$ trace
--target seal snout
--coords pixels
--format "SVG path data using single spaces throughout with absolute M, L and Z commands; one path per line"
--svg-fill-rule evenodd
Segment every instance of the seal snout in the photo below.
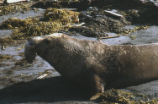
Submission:
M 25 54 L 25 59 L 30 63 L 32 63 L 36 56 L 35 45 L 36 47 L 37 40 L 33 38 L 34 39 L 30 39 L 26 42 L 25 47 L 24 56 Z

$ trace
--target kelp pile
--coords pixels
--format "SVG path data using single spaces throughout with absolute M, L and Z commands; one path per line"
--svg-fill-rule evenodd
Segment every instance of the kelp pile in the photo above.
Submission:
M 127 90 L 111 89 L 109 90 L 108 90 L 104 93 L 101 95 L 100 100 L 103 100 L 98 104 L 157 104 L 158 99 L 155 99 L 149 100 L 148 97 L 142 94 L 137 94 Z
M 64 25 L 72 23 L 78 23 L 79 21 L 79 17 L 78 19 L 79 13 L 78 12 L 70 11 L 72 10 L 60 9 L 52 8 L 48 8 L 45 13 L 44 18 L 46 21 L 52 21 L 61 22 L 63 26 Z
M 63 28 L 61 24 L 57 22 L 42 22 L 44 21 L 40 22 L 42 21 L 35 23 L 32 24 L 32 23 L 28 25 L 24 28 L 16 29 L 16 31 L 14 31 L 13 36 L 14 39 L 21 39 L 26 38 L 32 36 L 37 36 L 46 35 L 51 33 L 56 32 Z
M 13 18 L 9 18 L 8 20 L 3 22 L 0 26 L 1 29 L 10 29 L 21 28 L 26 26 L 30 24 L 31 23 L 36 21 L 37 23 L 37 20 L 29 18 L 22 20 L 23 19 Z
M 51 8 L 50 8 L 46 9 L 46 10 L 43 18 L 31 18 L 23 19 L 11 18 L 1 24 L 0 27 L 2 29 L 12 29 L 13 31 L 13 35 L 10 37 L 13 39 L 26 39 L 30 37 L 31 36 L 37 36 L 46 35 L 52 33 L 57 32 L 61 30 L 65 30 L 72 26 L 70 25 L 79 22 L 78 16 L 79 14 L 80 13 L 69 10 L 61 9 Z
M 19 3 L 13 4 L 2 6 L 0 6 L 0 16 L 5 15 L 10 13 L 14 13 L 18 11 L 25 11 L 30 10 L 30 8 L 32 4 L 31 2 L 27 3 Z
M 7 55 L 1 55 L 0 53 L 0 63 L 5 60 L 11 59 L 12 57 L 13 56 Z M 1 63 L 0 65 L 1 67 Z

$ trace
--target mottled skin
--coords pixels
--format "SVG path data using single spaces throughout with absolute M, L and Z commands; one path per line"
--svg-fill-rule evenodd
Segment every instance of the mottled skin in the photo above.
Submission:
M 36 55 L 36 53 L 53 66 L 54 66 L 57 71 L 64 77 L 71 81 L 75 82 L 82 86 L 87 87 L 91 90 L 91 95 L 96 95 L 91 98 L 92 100 L 97 98 L 99 93 L 104 92 L 104 89 L 125 87 L 127 86 L 134 85 L 153 80 L 158 79 L 158 44 L 140 45 L 118 45 L 110 46 L 103 44 L 100 42 L 84 40 L 78 40 L 66 35 L 60 34 L 59 36 L 49 35 L 49 36 L 33 38 L 29 40 L 25 48 L 25 56 L 28 61 L 32 62 Z

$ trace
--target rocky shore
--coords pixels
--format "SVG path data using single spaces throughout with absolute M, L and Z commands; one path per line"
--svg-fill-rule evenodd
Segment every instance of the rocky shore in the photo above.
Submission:
M 158 81 L 154 81 L 147 83 L 135 86 L 129 86 L 128 88 L 116 89 L 111 89 L 102 94 L 101 98 L 96 101 L 90 101 L 87 97 L 87 93 L 82 89 L 77 88 L 77 86 L 73 86 L 65 81 L 55 69 L 42 59 L 38 56 L 33 64 L 27 63 L 24 59 L 24 45 L 27 39 L 32 38 L 30 37 L 47 35 L 58 32 L 66 34 L 78 39 L 101 41 L 106 44 L 111 45 L 115 45 L 120 44 L 124 45 L 129 44 L 143 44 L 158 43 L 158 1 L 156 0 L 31 0 L 26 2 L 25 0 L 13 0 L 16 2 L 9 3 L 11 2 L 6 3 L 2 0 L 0 2 L 0 74 L 0 103 L 5 104 L 15 104 L 19 103 L 26 104 L 157 104 L 158 102 Z

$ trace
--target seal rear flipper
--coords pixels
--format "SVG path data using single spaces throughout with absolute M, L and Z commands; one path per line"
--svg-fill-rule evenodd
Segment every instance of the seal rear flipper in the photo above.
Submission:
M 96 99 L 100 98 L 101 94 L 105 91 L 104 90 L 105 85 L 100 77 L 101 76 L 99 76 L 95 74 L 93 75 L 92 76 L 91 84 L 92 83 L 91 85 L 93 86 L 91 86 L 92 90 L 92 97 L 91 95 L 90 100 L 98 100 Z

